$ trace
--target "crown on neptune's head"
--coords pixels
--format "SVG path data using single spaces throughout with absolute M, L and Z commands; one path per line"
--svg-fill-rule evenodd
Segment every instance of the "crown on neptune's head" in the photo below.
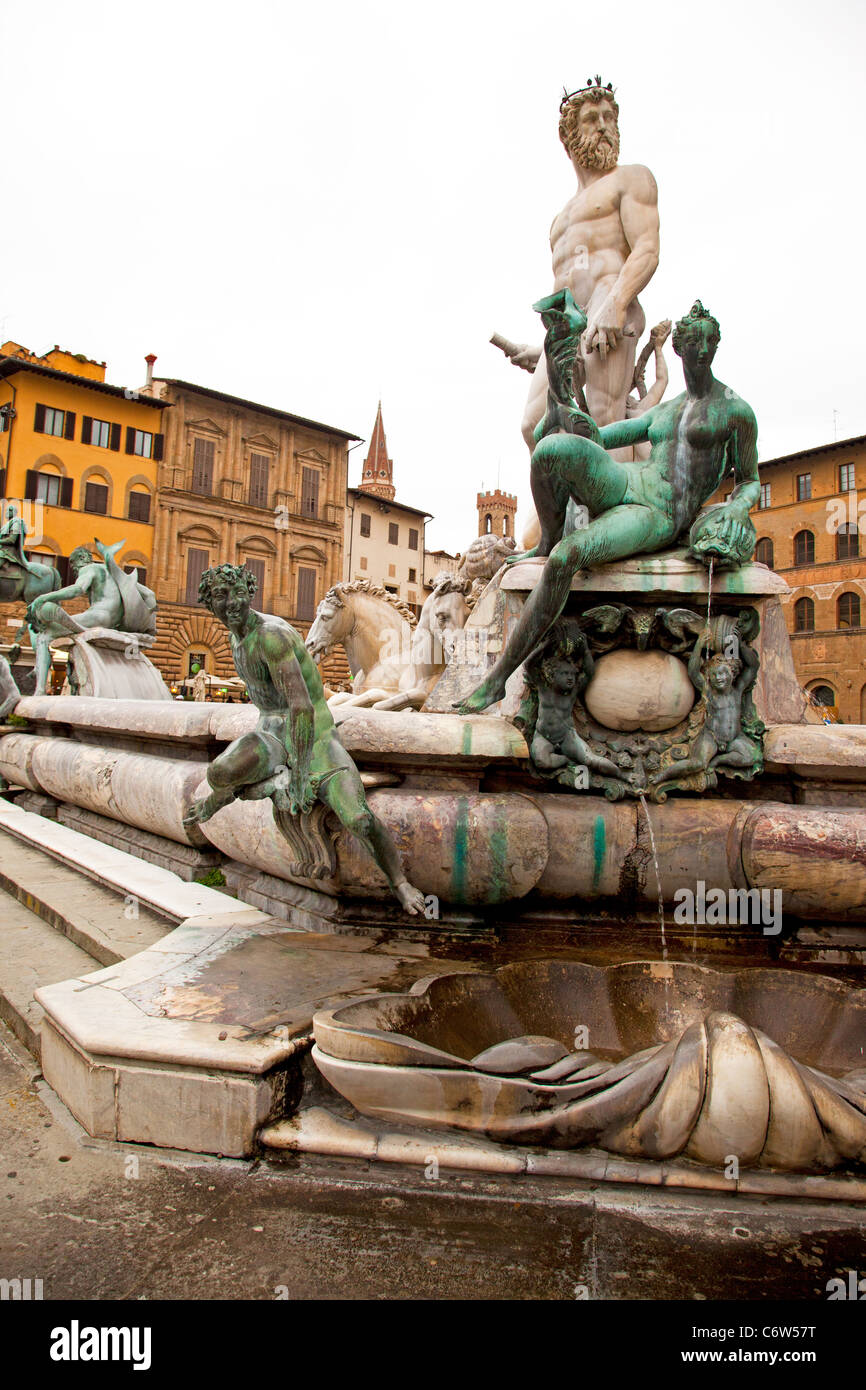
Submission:
M 597 74 L 594 79 L 589 78 L 585 87 L 569 93 L 564 86 L 563 95 L 560 105 L 561 112 L 572 99 L 583 96 L 591 96 L 599 101 L 606 96 L 613 100 L 616 92 L 611 83 L 603 84 L 601 76 Z

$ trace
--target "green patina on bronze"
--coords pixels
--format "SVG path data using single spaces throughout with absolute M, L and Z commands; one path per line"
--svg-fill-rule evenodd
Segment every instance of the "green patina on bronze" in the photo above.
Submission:
M 342 745 L 326 701 L 320 676 L 301 635 L 281 618 L 257 612 L 250 607 L 257 579 L 246 567 L 222 564 L 203 573 L 199 590 L 200 601 L 228 628 L 234 663 L 260 713 L 255 729 L 239 737 L 208 766 L 207 777 L 212 792 L 191 806 L 184 817 L 185 827 L 207 820 L 234 800 L 272 800 L 275 823 L 289 844 L 296 838 L 298 820 L 302 821 L 319 807 L 327 807 L 369 852 L 406 911 L 413 915 L 424 913 L 424 896 L 407 881 L 390 833 L 368 805 L 357 767 Z
M 593 833 L 593 850 L 594 862 L 592 884 L 592 890 L 596 892 L 599 886 L 604 860 L 606 845 L 606 832 L 604 819 L 600 814 L 595 821 Z
M 490 836 L 489 842 L 491 867 L 491 880 L 487 900 L 492 903 L 501 901 L 509 895 L 506 877 L 508 858 L 508 834 L 507 811 L 504 806 L 497 811 L 496 822 Z
M 550 382 L 547 413 L 538 428 L 531 469 L 532 491 L 542 533 L 537 547 L 506 562 L 542 555 L 547 561 L 502 654 L 480 686 L 458 706 L 462 713 L 476 713 L 504 697 L 506 679 L 539 645 L 564 609 L 574 574 L 607 563 L 668 548 L 688 533 L 690 552 L 707 565 L 738 566 L 752 555 L 756 536 L 748 511 L 759 499 L 756 419 L 749 405 L 712 375 L 711 367 L 720 337 L 718 321 L 697 301 L 675 328 L 672 345 L 682 360 L 687 390 L 671 401 L 658 404 L 641 415 L 599 429 L 567 394 L 566 367 L 585 318 L 565 290 L 538 305 L 548 329 L 545 345 Z M 701 513 L 703 507 L 729 471 L 736 481 L 729 501 Z M 608 452 L 646 442 L 651 446 L 648 460 L 619 461 Z M 586 508 L 589 524 L 568 532 L 566 521 L 570 502 Z
M 463 727 L 462 734 L 461 750 L 464 755 L 470 755 L 472 751 L 472 726 L 468 724 Z
M 454 835 L 454 848 L 451 880 L 452 884 L 452 901 L 464 903 L 466 896 L 468 857 L 469 811 L 468 799 L 464 796 L 458 796 Z

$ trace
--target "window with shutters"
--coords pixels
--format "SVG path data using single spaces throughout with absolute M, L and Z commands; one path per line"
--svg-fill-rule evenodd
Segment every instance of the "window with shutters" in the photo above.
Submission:
M 150 519 L 151 496 L 148 491 L 130 491 L 128 503 L 128 518 L 132 520 L 147 523 Z
M 796 485 L 796 497 L 798 501 L 810 500 L 812 496 L 812 484 L 811 473 L 805 473 L 797 476 Z
M 82 442 L 98 447 L 105 448 L 113 447 L 112 442 L 112 426 L 110 422 L 85 416 L 83 420 L 82 433 Z
M 108 508 L 108 500 L 109 490 L 107 485 L 89 481 L 85 485 L 85 493 L 83 509 L 86 512 L 96 513 L 106 515 Z
M 250 453 L 250 471 L 248 501 L 250 505 L 267 509 L 269 501 L 269 456 L 258 453 Z
M 815 555 L 815 537 L 811 531 L 804 530 L 797 533 L 794 538 L 794 562 L 796 566 L 814 563 Z
M 839 527 L 836 536 L 836 559 L 841 560 L 856 558 L 859 556 L 859 533 L 856 525 L 849 524 Z
M 305 621 L 314 619 L 316 607 L 316 570 L 309 567 L 299 566 L 297 582 L 297 618 Z
M 409 548 L 416 551 L 419 547 L 419 531 L 415 528 L 409 528 Z
M 371 533 L 371 515 L 363 512 L 360 517 L 360 535 L 363 537 L 370 537 Z
M 128 426 L 126 434 L 126 453 L 144 458 L 151 458 L 154 453 L 154 434 Z
M 388 538 L 389 544 L 395 545 L 399 545 L 399 524 L 391 522 L 393 523 L 389 523 L 388 532 Z
M 301 514 L 310 517 L 318 517 L 319 493 L 319 472 L 315 469 L 303 466 L 302 471 Z
M 34 432 L 70 439 L 74 439 L 75 418 L 75 412 L 62 410 L 39 403 L 35 406 Z
M 839 596 L 837 603 L 837 628 L 860 628 L 860 599 L 858 595 L 849 591 Z
M 199 583 L 204 572 L 208 568 L 209 560 L 209 551 L 191 548 L 187 552 L 187 572 L 185 598 L 186 604 L 193 606 L 199 603 Z
M 267 611 L 265 599 L 265 564 L 264 560 L 253 558 L 245 558 L 244 565 L 255 577 L 257 582 L 255 592 L 251 599 L 252 606 L 259 611 Z
M 62 479 L 56 475 L 44 473 L 36 473 L 36 489 L 35 500 L 41 501 L 47 505 L 60 505 Z
M 196 436 L 194 440 L 193 459 L 192 492 L 201 494 L 210 495 L 213 489 L 213 479 L 215 452 L 215 441 Z
M 58 437 L 64 437 L 66 411 L 46 406 L 42 406 L 41 429 L 38 416 L 35 428 L 37 432 Z
M 417 582 L 416 576 L 418 571 L 414 568 L 409 568 L 408 573 L 408 582 L 413 583 Z
M 366 571 L 368 567 L 368 558 L 365 556 L 360 556 L 359 566 L 361 570 Z
M 839 492 L 855 491 L 855 467 L 854 463 L 846 463 L 839 466 Z
M 28 469 L 25 478 L 25 500 L 34 501 L 41 501 L 47 505 L 71 508 L 73 482 L 72 478 L 62 477 L 50 472 Z

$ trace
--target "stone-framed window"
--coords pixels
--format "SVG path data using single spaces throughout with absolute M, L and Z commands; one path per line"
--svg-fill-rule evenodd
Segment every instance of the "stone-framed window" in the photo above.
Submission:
M 319 516 L 319 498 L 320 476 L 318 470 L 304 465 L 302 469 L 301 502 L 301 514 L 308 517 L 315 518 Z
M 209 566 L 209 551 L 191 547 L 187 551 L 187 562 L 185 596 L 184 601 L 187 605 L 196 606 L 199 602 L 199 583 L 204 572 Z
M 252 599 L 252 606 L 259 611 L 267 612 L 265 587 L 266 573 L 265 560 L 247 556 L 244 560 L 244 566 L 255 575 L 257 582 L 256 591 Z
M 85 486 L 85 493 L 83 501 L 83 508 L 85 512 L 107 515 L 109 490 L 106 484 L 94 481 L 86 481 Z
M 797 475 L 796 484 L 796 500 L 799 501 L 811 500 L 812 494 L 812 480 L 811 473 L 806 473 Z
M 851 592 L 845 592 L 838 597 L 837 604 L 837 629 L 859 628 L 861 624 L 860 611 L 860 598 L 858 594 Z
M 296 614 L 297 618 L 304 621 L 312 621 L 315 615 L 316 605 L 317 572 L 314 568 L 306 566 L 298 566 L 297 575 L 297 591 Z
M 814 602 L 811 598 L 803 596 L 796 601 L 794 606 L 795 632 L 809 632 L 814 631 L 815 625 Z
M 757 542 L 755 552 L 755 557 L 756 561 L 763 564 L 772 569 L 774 566 L 774 547 L 772 539 L 765 537 L 761 537 Z
M 859 532 L 856 524 L 847 524 L 839 527 L 836 534 L 836 560 L 845 560 L 859 557 Z
M 248 501 L 249 505 L 264 508 L 268 508 L 269 500 L 270 456 L 257 452 L 251 452 L 250 458 Z
M 142 490 L 134 490 L 129 493 L 128 504 L 128 519 L 146 523 L 150 522 L 151 496 L 149 492 Z
M 815 534 L 808 530 L 802 530 L 794 536 L 794 565 L 799 566 L 814 563 L 815 557 Z
M 201 436 L 195 436 L 193 446 L 193 466 L 191 490 L 195 493 L 206 495 L 213 495 L 213 480 L 215 456 L 215 442 L 211 439 L 207 439 Z

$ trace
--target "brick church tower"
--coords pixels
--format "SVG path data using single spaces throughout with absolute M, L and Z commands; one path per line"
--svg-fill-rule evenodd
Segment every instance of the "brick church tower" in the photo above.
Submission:
M 382 416 L 381 402 L 379 401 L 374 427 L 369 446 L 368 453 L 363 465 L 362 479 L 359 487 L 361 491 L 377 496 L 388 501 L 393 501 L 395 494 L 395 487 L 393 481 L 393 462 L 388 456 Z
M 478 493 L 477 499 L 479 535 L 491 533 L 500 536 L 515 537 L 515 520 L 518 502 L 517 496 L 497 490 Z

